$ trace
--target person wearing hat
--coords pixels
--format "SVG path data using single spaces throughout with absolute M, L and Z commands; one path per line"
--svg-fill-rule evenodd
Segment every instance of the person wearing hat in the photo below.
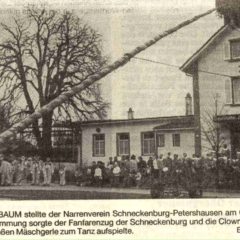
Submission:
M 59 171 L 60 181 L 59 185 L 60 183 L 60 186 L 65 186 L 66 184 L 66 176 L 65 172 L 66 174 L 66 169 L 64 164 L 62 163 L 60 166 Z
M 163 164 L 165 168 L 166 166 L 169 170 L 170 172 L 172 168 L 172 163 L 171 152 L 168 152 L 167 157 L 164 159 Z
M 91 167 L 90 166 L 91 170 L 90 172 L 91 180 L 91 185 L 95 185 L 96 183 L 95 178 L 94 174 L 95 176 L 95 170 L 97 167 L 96 161 L 93 161 Z
M 16 160 L 18 161 L 17 162 L 15 166 L 15 185 L 19 185 L 20 187 L 21 183 L 23 176 L 23 168 L 24 170 L 21 158 L 20 158 Z
M 82 186 L 83 174 L 83 173 L 80 166 L 77 166 L 75 173 L 76 181 L 76 185 L 78 186 Z
M 32 164 L 31 168 L 32 178 L 32 184 L 30 185 L 39 185 L 40 174 L 40 170 L 39 159 L 38 157 L 35 157 Z
M 25 169 L 25 174 L 27 183 L 31 183 L 32 179 L 32 175 L 31 171 L 32 165 L 33 160 L 32 162 L 32 157 L 30 157 L 26 160 L 28 161 L 25 161 L 25 167 L 24 165 Z
M 18 160 L 17 160 L 16 156 L 15 156 L 12 154 L 10 154 L 9 160 L 10 158 L 10 163 L 11 163 L 13 168 L 12 172 L 11 181 L 12 185 L 15 185 L 16 181 L 16 172 Z
M 53 164 L 51 162 L 50 158 L 48 158 L 47 157 L 46 162 L 44 166 L 44 181 L 43 185 L 48 186 L 50 186 L 52 178 L 52 177 L 54 170 Z
M 188 158 L 187 153 L 184 152 L 182 158 L 182 163 L 185 164 L 186 164 Z

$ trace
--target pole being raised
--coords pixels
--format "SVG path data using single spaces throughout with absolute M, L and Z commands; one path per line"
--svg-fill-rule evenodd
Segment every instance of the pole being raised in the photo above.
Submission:
M 97 81 L 101 79 L 110 73 L 123 66 L 128 63 L 129 60 L 141 52 L 145 50 L 156 43 L 161 39 L 169 35 L 190 24 L 207 15 L 211 14 L 215 9 L 215 8 L 202 14 L 196 16 L 188 20 L 183 22 L 176 26 L 158 35 L 151 40 L 148 41 L 142 45 L 137 47 L 132 51 L 128 53 L 124 54 L 125 55 L 113 63 L 107 66 L 100 72 L 91 76 L 77 86 L 74 87 L 70 90 L 60 95 L 42 108 L 38 110 L 24 119 L 20 122 L 12 126 L 11 128 L 0 134 L 0 148 L 8 138 L 12 137 L 25 129 L 29 126 L 35 121 L 41 118 L 51 112 L 57 107 L 68 100 L 70 98 L 79 93 Z

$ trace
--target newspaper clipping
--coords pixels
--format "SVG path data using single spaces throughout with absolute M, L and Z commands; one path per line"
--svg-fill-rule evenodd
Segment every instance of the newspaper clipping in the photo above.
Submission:
M 0 198 L 2 205 L 0 212 L 0 239 L 178 239 L 240 239 L 240 234 L 240 128 L 240 0 L 147 0 L 44 0 L 40 1 L 28 0 L 0 0 Z

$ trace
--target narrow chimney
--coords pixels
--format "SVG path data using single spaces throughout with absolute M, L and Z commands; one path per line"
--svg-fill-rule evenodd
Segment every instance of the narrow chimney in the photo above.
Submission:
M 192 115 L 192 98 L 190 94 L 191 93 L 187 93 L 186 98 L 185 96 L 186 104 L 186 115 L 189 116 L 187 115 Z
M 134 113 L 132 109 L 133 108 L 129 108 L 128 115 L 128 119 L 133 119 L 134 117 L 133 113 L 134 115 Z

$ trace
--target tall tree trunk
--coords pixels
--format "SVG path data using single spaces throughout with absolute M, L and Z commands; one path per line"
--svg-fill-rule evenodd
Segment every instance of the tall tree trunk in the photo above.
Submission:
M 42 122 L 42 142 L 41 151 L 42 157 L 50 157 L 52 154 L 52 120 L 53 112 L 51 112 L 44 116 L 43 115 Z

